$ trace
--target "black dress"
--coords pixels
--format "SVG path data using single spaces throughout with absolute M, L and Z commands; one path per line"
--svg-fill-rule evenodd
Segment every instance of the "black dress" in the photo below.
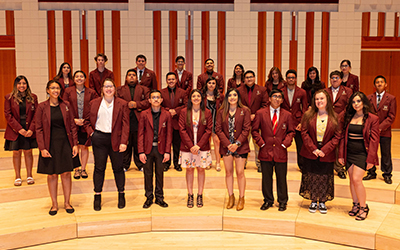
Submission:
M 207 103 L 206 107 L 211 111 L 212 115 L 213 124 L 212 129 L 212 133 L 215 133 L 216 114 L 217 113 L 216 106 L 216 101 L 212 101 L 207 99 Z
M 356 124 L 349 124 L 348 133 L 348 139 L 346 156 L 346 168 L 349 169 L 352 164 L 356 165 L 356 166 L 365 170 L 367 165 L 366 161 L 367 157 L 367 153 L 365 147 L 363 135 L 363 129 L 362 125 Z
M 65 127 L 64 122 L 63 116 L 59 105 L 54 107 L 50 105 L 51 113 L 50 149 L 49 153 L 52 156 L 48 158 L 42 157 L 41 152 L 39 156 L 38 167 L 37 172 L 44 174 L 61 174 L 65 172 L 71 172 L 75 167 L 79 167 L 81 164 L 78 155 L 72 159 L 72 148 L 69 142 Z
M 38 147 L 37 143 L 35 138 L 27 137 L 25 137 L 20 134 L 19 134 L 17 139 L 15 141 L 5 140 L 4 150 L 9 151 L 27 150 Z M 20 114 L 20 124 L 26 131 L 26 99 L 24 96 L 19 104 Z

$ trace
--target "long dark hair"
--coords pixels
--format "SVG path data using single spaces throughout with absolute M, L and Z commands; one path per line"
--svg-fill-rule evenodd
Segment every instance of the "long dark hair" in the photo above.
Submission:
M 213 77 L 211 77 L 207 79 L 205 85 L 204 85 L 202 90 L 203 94 L 202 92 L 202 97 L 205 98 L 207 97 L 208 83 L 213 80 L 215 81 L 215 89 L 213 90 L 213 94 L 215 98 L 216 99 L 220 97 L 220 94 L 219 93 L 216 79 Z
M 313 119 L 317 114 L 319 110 L 316 106 L 315 102 L 315 98 L 317 94 L 322 93 L 324 94 L 327 100 L 326 111 L 327 111 L 329 120 L 333 123 L 336 128 L 338 124 L 337 114 L 334 111 L 332 101 L 327 91 L 323 89 L 319 89 L 312 98 L 311 107 L 308 111 L 307 110 L 304 114 L 301 121 L 301 126 L 307 128 L 310 123 L 311 119 Z
M 282 74 L 279 68 L 277 67 L 272 67 L 269 72 L 268 76 L 268 80 L 266 81 L 273 82 L 273 78 L 272 75 L 273 71 L 277 71 L 279 76 L 279 82 L 285 81 L 283 79 L 283 78 Z
M 241 77 L 241 81 L 244 82 L 244 68 L 242 64 L 236 64 L 233 70 L 233 74 L 232 78 L 235 80 L 236 80 L 236 76 L 235 71 L 236 67 L 240 67 L 242 71 Z
M 310 90 L 313 92 L 318 91 L 316 90 L 322 89 L 322 85 L 320 80 L 319 77 L 319 72 L 317 68 L 313 66 L 314 67 L 310 67 L 307 72 L 307 77 L 304 83 L 304 89 L 306 90 Z M 314 81 L 314 83 L 312 83 L 312 79 L 309 76 L 311 72 L 312 72 L 315 71 L 316 73 L 316 77 Z
M 14 81 L 14 86 L 9 98 L 10 100 L 13 96 L 15 102 L 18 104 L 22 102 L 23 95 L 24 96 L 26 97 L 26 101 L 33 103 L 34 103 L 34 99 L 32 95 L 30 87 L 28 81 L 26 77 L 22 75 L 20 75 L 16 77 Z M 22 80 L 25 80 L 27 87 L 25 91 L 24 92 L 26 93 L 20 93 L 17 88 L 17 84 Z
M 201 112 L 201 121 L 199 122 L 204 123 L 205 121 L 205 106 L 201 91 L 197 89 L 193 89 L 190 93 L 189 96 L 187 106 L 186 124 L 189 128 L 191 126 L 192 118 L 192 110 L 193 104 L 191 100 L 192 95 L 196 92 L 200 94 L 201 98 L 200 108 Z
M 363 129 L 364 127 L 365 122 L 368 117 L 369 113 L 373 113 L 372 111 L 371 104 L 367 96 L 362 92 L 357 92 L 353 93 L 349 99 L 348 103 L 346 107 L 346 110 L 344 118 L 344 125 L 343 129 L 346 129 L 348 125 L 349 125 L 353 117 L 356 113 L 356 111 L 353 107 L 352 103 L 354 98 L 358 95 L 363 103 L 363 115 L 364 113 L 362 124 Z
M 242 108 L 244 108 L 242 107 L 248 108 L 242 104 L 241 100 L 241 96 L 239 92 L 236 88 L 232 88 L 228 89 L 225 96 L 221 106 L 219 110 L 221 110 L 223 113 L 223 120 L 224 122 L 229 112 L 229 109 L 230 105 L 228 100 L 230 92 L 236 92 L 237 96 L 238 96 L 237 107 Z
M 61 101 L 62 101 L 61 96 L 62 87 L 60 83 L 59 82 L 59 81 L 53 79 L 53 80 L 48 81 L 46 85 L 46 90 L 48 90 L 49 90 L 51 84 L 54 83 L 58 84 L 58 85 L 60 89 L 60 95 L 58 96 L 58 100 Z M 46 92 L 48 96 L 49 99 L 50 96 L 47 92 L 47 91 Z
M 68 73 L 68 77 L 69 79 L 73 79 L 72 75 L 71 71 L 72 73 L 72 69 L 69 63 L 67 62 L 63 62 L 59 68 L 58 74 L 54 77 L 54 80 L 58 81 L 59 79 L 63 77 L 63 73 L 62 70 L 65 65 L 68 65 L 70 68 L 70 72 Z

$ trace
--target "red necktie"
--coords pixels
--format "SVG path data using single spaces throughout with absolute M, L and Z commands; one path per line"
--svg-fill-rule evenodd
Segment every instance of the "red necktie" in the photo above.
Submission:
M 248 105 L 250 108 L 251 102 L 252 89 L 250 88 L 248 92 Z
M 273 117 L 272 121 L 273 127 L 273 132 L 274 136 L 276 134 L 277 124 L 277 111 L 275 108 Z
M 171 106 L 174 107 L 174 98 L 175 100 L 174 90 L 171 90 L 171 95 L 170 96 L 171 102 Z

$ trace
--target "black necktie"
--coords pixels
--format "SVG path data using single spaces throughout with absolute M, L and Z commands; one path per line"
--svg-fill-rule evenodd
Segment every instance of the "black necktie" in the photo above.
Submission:
M 381 100 L 381 96 L 382 95 L 378 94 L 377 107 L 378 109 L 379 107 L 380 102 Z
M 143 71 L 141 70 L 140 69 L 139 78 L 139 82 L 141 82 L 142 75 Z

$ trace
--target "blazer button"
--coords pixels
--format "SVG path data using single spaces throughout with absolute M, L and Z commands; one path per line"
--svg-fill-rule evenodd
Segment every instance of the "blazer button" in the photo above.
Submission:
M 273 147 L 275 147 L 275 144 L 273 144 Z
M 236 132 L 236 130 L 233 131 Z
M 276 138 L 274 135 L 273 138 Z

